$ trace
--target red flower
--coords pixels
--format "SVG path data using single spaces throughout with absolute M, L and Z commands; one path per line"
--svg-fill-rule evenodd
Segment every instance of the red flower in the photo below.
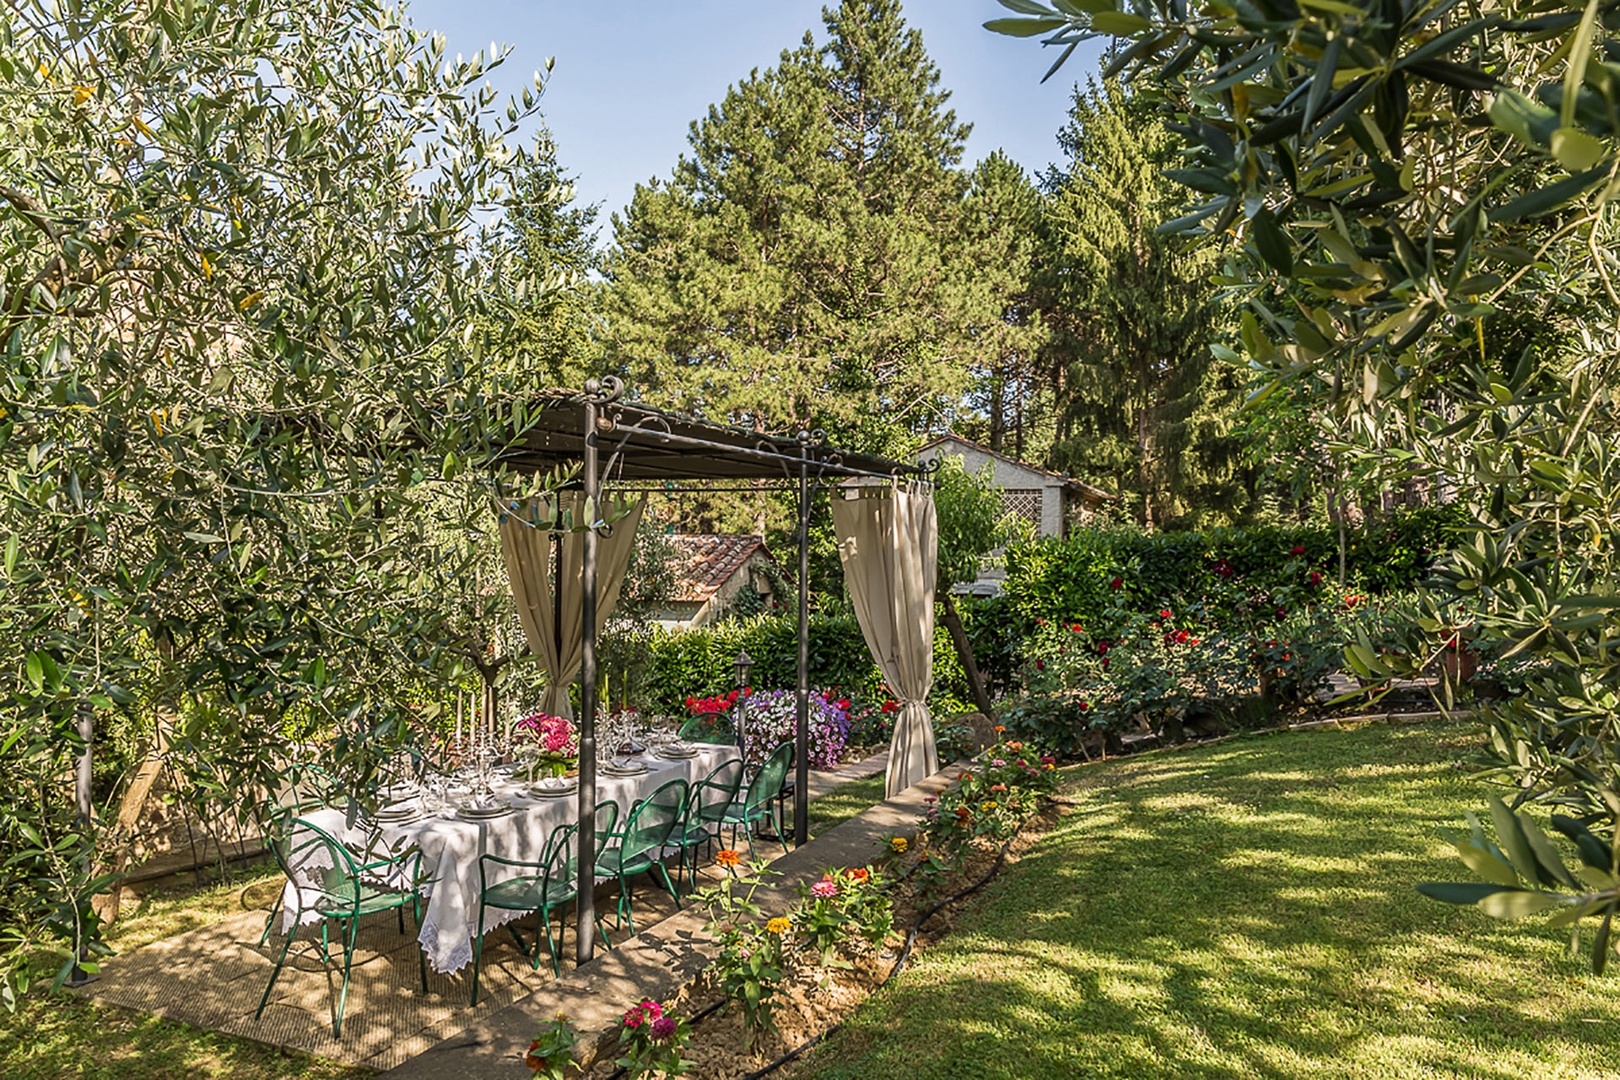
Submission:
M 1121 577 L 1115 576 L 1110 583 L 1110 588 L 1114 590 L 1118 590 L 1122 588 L 1123 581 Z
M 1044 660 L 1038 659 L 1037 658 L 1036 663 L 1037 670 L 1044 671 L 1045 665 Z
M 1089 702 L 1082 700 L 1078 703 L 1078 709 L 1082 712 L 1088 711 L 1090 707 Z
M 1278 606 L 1275 613 L 1278 618 L 1284 618 L 1287 614 L 1286 608 Z
M 846 711 L 850 708 L 850 701 L 847 699 L 840 699 L 836 704 L 839 709 Z
M 1200 644 L 1200 640 L 1197 638 L 1193 638 L 1189 641 L 1191 645 L 1196 645 Z
M 1189 640 L 1190 634 L 1185 628 L 1176 632 L 1174 636 L 1175 643 L 1185 643 Z
M 1226 559 L 1219 559 L 1214 567 L 1214 572 L 1218 575 L 1224 578 L 1230 578 L 1234 573 L 1234 569 Z
M 1161 610 L 1159 618 L 1167 620 L 1173 618 L 1173 613 L 1167 609 L 1165 610 Z
M 1309 577 L 1309 582 L 1312 587 L 1319 586 L 1324 579 L 1324 575 L 1319 571 L 1312 571 Z
M 1296 545 L 1291 549 L 1290 554 L 1292 556 L 1299 556 L 1305 554 L 1305 547 L 1302 545 Z
M 1110 658 L 1105 656 L 1102 660 L 1101 665 L 1103 670 L 1107 670 L 1109 666 L 1110 662 Z
M 1047 621 L 1043 618 L 1037 618 L 1037 625 L 1043 627 L 1047 625 Z
M 1102 640 L 1098 642 L 1097 649 L 1099 655 L 1106 655 L 1111 647 L 1111 643 L 1107 640 Z
M 1074 623 L 1069 626 L 1070 632 L 1078 633 L 1083 632 L 1083 626 L 1079 623 Z

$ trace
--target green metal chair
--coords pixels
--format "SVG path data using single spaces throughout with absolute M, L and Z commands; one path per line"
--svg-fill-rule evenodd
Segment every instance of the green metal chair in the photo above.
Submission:
M 347 799 L 341 787 L 331 775 L 318 765 L 299 763 L 290 767 L 282 773 L 282 785 L 272 798 L 272 829 L 279 818 L 296 816 L 310 811 L 338 805 Z M 281 914 L 279 905 L 271 905 L 258 946 L 263 947 L 268 943 L 275 921 Z
M 334 837 L 306 819 L 285 812 L 272 829 L 269 846 L 276 861 L 292 885 L 296 901 L 293 929 L 287 933 L 255 1015 L 261 1018 L 304 913 L 313 911 L 321 916 L 321 949 L 323 960 L 329 961 L 327 920 L 335 918 L 342 924 L 344 955 L 343 980 L 333 1027 L 334 1039 L 340 1037 L 360 916 L 395 909 L 403 933 L 403 908 L 409 904 L 419 925 L 420 921 L 420 898 L 415 890 L 403 891 L 378 883 L 376 878 L 396 875 L 404 865 L 410 865 L 412 882 L 420 878 L 420 854 L 408 864 L 397 859 L 357 862 L 352 852 Z M 417 951 L 423 991 L 427 989 L 425 956 Z M 322 852 L 331 865 L 316 866 L 317 852 Z
M 685 812 L 689 790 L 688 782 L 684 778 L 666 782 L 646 798 L 634 804 L 626 818 L 624 828 L 617 834 L 618 846 L 599 852 L 596 863 L 598 876 L 618 878 L 620 894 L 617 913 L 618 925 L 630 924 L 631 934 L 635 933 L 629 879 L 639 873 L 655 871 L 679 907 L 680 897 L 662 861 L 664 849 L 670 845 Z
M 681 740 L 722 745 L 737 745 L 737 735 L 732 717 L 725 713 L 717 712 L 700 714 L 685 722 L 678 731 L 678 735 Z
M 713 841 L 729 809 L 737 800 L 741 787 L 744 771 L 742 759 L 734 758 L 720 764 L 702 780 L 692 786 L 680 827 L 671 838 L 671 844 L 682 849 L 682 867 L 690 863 L 690 880 L 696 880 L 698 850 Z
M 778 800 L 794 757 L 793 741 L 784 741 L 773 750 L 750 782 L 742 800 L 734 802 L 729 806 L 720 820 L 722 824 L 731 825 L 734 845 L 737 828 L 741 826 L 748 841 L 750 858 L 754 858 L 753 832 L 761 821 L 770 820 L 785 854 L 787 850 L 786 836 L 778 807 Z
M 542 934 L 556 975 L 560 977 L 559 951 L 562 939 L 561 926 L 553 940 L 549 915 L 552 910 L 572 902 L 577 896 L 577 874 L 570 872 L 571 867 L 577 868 L 577 859 L 573 852 L 578 823 L 558 825 L 552 832 L 539 862 L 532 863 L 486 854 L 479 857 L 480 903 L 472 980 L 472 1006 L 478 1001 L 486 908 L 520 911 L 539 911 L 540 920 L 532 957 L 533 969 L 538 970 Z M 494 867 L 512 867 L 536 872 L 521 874 L 490 884 L 489 873 Z M 529 953 L 512 922 L 506 926 L 522 953 Z M 606 947 L 611 945 L 598 917 L 597 926 Z M 616 814 L 616 804 L 608 803 Z

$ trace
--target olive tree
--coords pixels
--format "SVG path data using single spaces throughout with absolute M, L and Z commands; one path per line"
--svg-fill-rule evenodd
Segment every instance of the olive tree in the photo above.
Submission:
M 1555 908 L 1559 924 L 1600 919 L 1593 963 L 1602 968 L 1620 895 L 1620 632 L 1614 558 L 1620 506 L 1614 366 L 1620 347 L 1613 196 L 1620 187 L 1620 39 L 1620 4 L 1595 0 L 1573 7 L 1548 0 L 1261 0 L 1193 6 L 1177 0 L 1002 0 L 1018 15 L 990 22 L 990 30 L 1041 38 L 1064 56 L 1087 37 L 1113 39 L 1112 68 L 1155 95 L 1181 139 L 1182 161 L 1169 174 L 1190 190 L 1187 214 L 1166 227 L 1194 244 L 1236 237 L 1244 249 L 1226 285 L 1246 302 L 1242 340 L 1257 375 L 1249 407 L 1262 410 L 1274 394 L 1307 395 L 1332 423 L 1331 447 L 1395 482 L 1419 482 L 1468 506 L 1475 524 L 1429 590 L 1422 631 L 1430 650 L 1401 665 L 1357 642 L 1346 659 L 1362 675 L 1412 674 L 1422 659 L 1475 642 L 1515 656 L 1524 669 L 1522 693 L 1482 707 L 1507 802 L 1495 807 L 1495 842 L 1477 827 L 1458 847 L 1486 884 L 1431 887 L 1434 894 L 1506 917 Z M 1572 873 L 1523 809 L 1532 802 L 1560 809 L 1553 823 L 1576 843 L 1582 869 Z
M 525 428 L 529 376 L 521 364 L 497 363 L 501 320 L 478 319 L 486 287 L 505 279 L 504 249 L 490 234 L 525 155 L 504 141 L 536 103 L 540 80 L 517 101 L 498 100 L 484 78 L 503 55 L 456 57 L 377 0 L 7 0 L 0 24 L 0 625 L 0 743 L 8 781 L 0 795 L 0 950 L 13 959 L 52 940 L 63 944 L 65 973 L 93 942 L 90 897 L 108 884 L 118 844 L 68 780 L 99 718 L 168 716 L 177 760 L 218 803 L 251 808 L 302 735 L 321 734 L 324 763 L 363 785 L 381 756 L 433 716 L 421 687 L 444 674 L 447 609 L 438 592 L 472 557 L 440 542 L 445 531 L 488 522 L 493 499 L 533 493 L 543 481 L 512 477 L 496 464 L 502 448 Z

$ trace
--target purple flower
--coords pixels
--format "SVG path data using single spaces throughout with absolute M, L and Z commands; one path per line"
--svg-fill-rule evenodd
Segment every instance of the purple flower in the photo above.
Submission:
M 992 767 L 1001 767 L 1007 764 L 1004 759 L 993 759 L 991 762 Z
M 675 1020 L 667 1016 L 661 1016 L 651 1024 L 651 1035 L 655 1040 L 664 1041 L 671 1037 L 676 1032 L 677 1024 Z

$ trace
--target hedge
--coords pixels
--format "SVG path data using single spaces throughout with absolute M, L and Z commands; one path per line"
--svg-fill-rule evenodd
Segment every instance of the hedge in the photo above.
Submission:
M 1140 610 L 1198 602 L 1206 606 L 1210 618 L 1217 623 L 1234 612 L 1225 609 L 1239 598 L 1231 583 L 1239 580 L 1251 591 L 1275 591 L 1288 585 L 1280 573 L 1295 547 L 1305 548 L 1304 559 L 1331 577 L 1337 576 L 1339 552 L 1337 533 L 1324 524 L 1217 529 L 1199 532 L 1145 533 L 1133 529 L 1080 530 L 1063 539 L 1047 538 L 1012 545 L 1006 555 L 1007 578 L 1002 600 L 1026 634 L 1039 619 L 1088 623 L 1120 604 Z M 1464 518 L 1456 507 L 1406 509 L 1367 522 L 1347 535 L 1347 588 L 1376 595 L 1413 588 L 1426 576 L 1436 556 L 1451 547 Z
M 634 704 L 658 713 L 677 714 L 685 711 L 684 699 L 727 693 L 734 684 L 732 665 L 739 652 L 745 649 L 754 662 L 750 681 L 757 690 L 793 688 L 797 679 L 797 620 L 792 615 L 761 615 L 683 631 L 655 631 L 647 641 L 646 678 L 640 681 L 642 700 Z M 809 679 L 813 688 L 837 688 L 861 704 L 876 705 L 885 700 L 884 681 L 872 660 L 853 612 L 836 610 L 812 612 L 809 625 Z M 966 711 L 963 700 L 969 697 L 961 664 L 943 626 L 936 625 L 934 648 L 934 690 L 929 703 L 936 713 Z

